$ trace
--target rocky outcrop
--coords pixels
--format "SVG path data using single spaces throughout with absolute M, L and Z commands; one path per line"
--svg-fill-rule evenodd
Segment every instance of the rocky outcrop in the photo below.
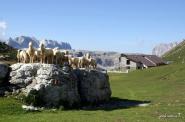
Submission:
M 102 101 L 107 101 L 111 95 L 110 85 L 109 82 L 109 78 L 107 74 L 98 72 L 94 70 L 89 71 L 83 70 L 76 70 L 75 73 L 77 75 L 78 79 L 78 87 L 81 98 L 81 101 L 84 103 L 88 103 L 95 104 Z
M 9 66 L 6 64 L 0 63 L 0 84 L 5 83 L 3 82 L 8 82 Z
M 10 89 L 9 86 L 8 83 L 9 85 L 8 81 L 10 69 L 8 65 L 6 64 L 0 63 L 0 96 L 4 96 L 6 91 L 10 91 L 11 87 Z
M 164 44 L 162 43 L 154 47 L 153 51 L 152 49 L 152 54 L 155 55 L 159 56 L 160 57 L 167 52 L 178 45 L 178 42 L 173 42 L 175 43 Z
M 71 68 L 67 66 L 63 67 L 62 68 L 56 65 L 50 64 L 41 64 L 37 63 L 31 64 L 25 64 L 19 63 L 11 66 L 12 70 L 10 74 L 10 83 L 19 86 L 21 89 L 21 93 L 23 93 L 26 97 L 26 103 L 30 105 L 52 107 L 58 107 L 61 105 L 69 107 L 79 106 L 80 104 L 87 103 L 98 103 L 104 101 L 109 100 L 110 96 L 111 96 L 111 92 L 108 79 L 108 75 L 100 72 L 99 71 L 91 70 L 90 71 L 75 69 L 77 70 L 72 70 Z
M 76 104 L 80 103 L 80 97 L 78 93 L 77 82 L 77 78 L 73 72 L 66 71 L 55 65 L 51 64 L 38 64 L 40 63 L 34 64 L 23 64 L 19 63 L 21 64 L 15 64 L 11 66 L 12 70 L 10 74 L 11 80 L 10 78 L 10 83 L 15 84 L 22 88 L 22 92 L 27 96 L 27 101 L 25 101 L 29 104 L 32 104 L 38 106 L 42 106 L 53 107 L 60 106 L 61 102 L 67 106 L 71 107 L 75 105 Z M 34 103 L 32 103 L 32 95 L 36 98 Z
M 33 37 L 23 36 L 18 37 L 14 38 L 16 39 L 10 38 L 7 40 L 7 44 L 15 48 L 19 49 L 22 48 L 20 49 L 24 48 L 28 48 L 28 45 L 30 41 L 32 42 L 34 47 L 37 48 L 38 48 L 40 43 L 41 43 L 41 41 L 40 41 L 37 39 Z M 68 43 L 64 42 L 60 42 L 53 40 L 42 40 L 42 43 L 44 43 L 47 48 L 53 48 L 58 47 L 60 49 L 71 49 L 71 45 Z

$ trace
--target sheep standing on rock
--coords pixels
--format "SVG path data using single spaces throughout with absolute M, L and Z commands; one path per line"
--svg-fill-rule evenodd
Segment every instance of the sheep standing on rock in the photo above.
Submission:
M 77 57 L 78 59 L 78 64 L 79 68 L 83 68 L 84 61 L 84 57 L 83 56 L 81 57 Z
M 60 64 L 65 65 L 67 64 L 68 66 L 70 61 L 71 56 L 69 55 L 64 55 L 62 58 L 62 63 Z
M 49 63 L 53 64 L 54 57 L 53 50 L 49 48 L 46 48 L 45 51 L 46 63 L 49 64 Z
M 96 60 L 91 57 L 89 53 L 88 52 L 85 56 L 79 57 L 73 57 L 69 58 L 69 64 L 74 68 L 87 68 L 85 69 L 91 68 L 95 69 L 97 65 L 96 62 Z
M 60 58 L 61 56 L 60 60 L 61 58 L 61 64 L 64 65 L 69 65 L 70 57 L 71 59 L 72 55 L 69 55 L 69 51 L 65 50 L 63 50 L 58 52 L 60 52 Z
M 91 67 L 94 69 L 97 67 L 97 64 L 95 59 L 91 57 L 89 53 L 87 53 L 86 56 L 85 56 L 88 63 L 86 64 L 88 64 L 88 68 Z
M 18 63 L 20 62 L 20 54 L 21 50 L 17 50 L 17 57 L 16 55 Z
M 53 51 L 54 58 L 55 64 L 63 64 L 63 61 L 65 53 L 63 52 L 59 52 L 61 51 L 56 48 L 54 48 Z M 54 62 L 53 61 L 53 63 L 54 63 Z
M 65 54 L 64 55 L 62 58 L 62 65 L 72 65 L 70 64 L 71 62 L 71 58 L 73 58 L 73 56 L 69 54 L 69 51 L 66 50 L 60 51 Z
M 34 60 L 38 62 L 40 61 L 41 55 L 41 51 L 40 50 L 36 50 L 35 53 L 35 59 Z
M 69 64 L 70 64 L 72 68 L 79 68 L 80 67 L 79 62 L 79 58 L 77 57 L 73 57 L 69 58 Z
M 40 61 L 41 63 L 45 63 L 45 56 L 46 58 L 45 53 L 45 47 L 43 43 L 40 43 L 38 51 L 38 55 L 40 56 Z
M 79 57 L 79 68 L 88 68 L 89 67 L 89 63 L 87 59 L 83 56 L 81 57 Z
M 26 53 L 29 55 L 30 61 L 30 63 L 34 63 L 35 49 L 34 50 L 32 42 L 29 42 L 29 46 L 27 50 L 26 49 Z
M 96 69 L 97 65 L 96 60 L 91 57 L 88 59 L 89 61 L 90 66 L 94 69 Z
M 57 48 L 52 49 L 50 48 L 45 48 L 44 44 L 40 42 L 39 49 L 34 50 L 32 42 L 29 42 L 28 49 L 26 50 L 18 50 L 17 56 L 18 62 L 28 63 L 26 62 L 34 63 L 34 61 L 39 62 L 40 60 L 40 63 L 55 64 L 69 65 L 73 68 L 84 68 L 88 69 L 91 68 L 95 69 L 97 65 L 96 62 L 96 60 L 89 55 L 91 54 L 87 53 L 86 55 L 79 57 L 74 57 L 68 53 L 70 52 L 66 50 L 61 51 Z
M 20 51 L 20 56 L 19 54 L 20 58 L 19 56 L 20 59 L 20 62 L 25 63 L 27 63 L 29 61 L 29 57 L 26 51 L 25 50 L 21 50 L 23 51 Z

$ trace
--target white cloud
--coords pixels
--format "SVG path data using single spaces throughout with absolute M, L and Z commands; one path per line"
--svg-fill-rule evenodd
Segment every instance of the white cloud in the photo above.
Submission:
M 6 32 L 5 34 L 5 32 L 7 28 L 7 23 L 4 21 L 0 21 L 0 39 L 4 39 L 5 37 Z
M 5 21 L 0 21 L 0 29 L 6 29 L 7 27 L 7 25 Z

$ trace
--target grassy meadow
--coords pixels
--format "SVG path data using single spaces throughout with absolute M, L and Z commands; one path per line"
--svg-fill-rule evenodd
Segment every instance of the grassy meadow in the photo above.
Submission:
M 31 122 L 35 121 L 44 122 L 53 122 L 51 121 L 67 122 L 69 121 L 76 122 L 136 122 L 185 122 L 185 64 L 171 64 L 171 65 L 155 68 L 137 71 L 132 72 L 128 74 L 109 74 L 110 79 L 110 83 L 112 91 L 112 97 L 110 102 L 107 106 L 90 109 L 68 110 L 45 110 L 38 112 L 27 112 L 22 110 L 20 102 L 12 98 L 0 98 L 0 121 L 5 122 L 13 121 L 26 122 Z M 146 100 L 149 105 L 147 106 L 138 106 L 139 103 L 145 103 Z

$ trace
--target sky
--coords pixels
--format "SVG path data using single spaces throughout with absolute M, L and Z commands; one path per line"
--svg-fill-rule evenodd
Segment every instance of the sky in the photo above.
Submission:
M 5 38 L 21 36 L 28 36 L 35 37 L 38 39 L 51 39 L 70 43 L 73 49 L 95 50 L 104 51 L 114 51 L 128 53 L 151 53 L 153 47 L 160 43 L 167 43 L 176 41 L 180 41 L 185 38 L 185 0 L 0 0 L 0 38 Z

